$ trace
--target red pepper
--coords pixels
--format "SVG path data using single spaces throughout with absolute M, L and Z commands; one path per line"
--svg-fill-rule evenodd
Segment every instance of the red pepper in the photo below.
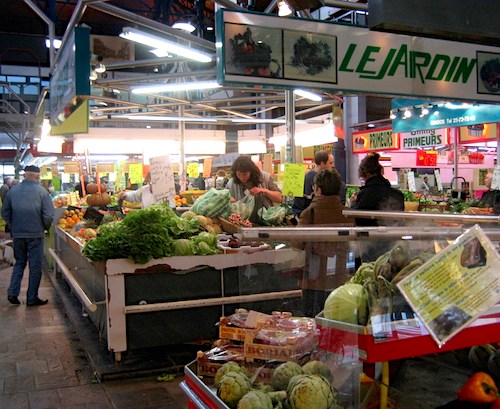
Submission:
M 495 382 L 491 376 L 483 372 L 476 372 L 470 377 L 462 387 L 458 390 L 457 395 L 458 399 L 462 401 L 467 401 L 477 403 L 490 403 L 496 400 L 499 396 Z

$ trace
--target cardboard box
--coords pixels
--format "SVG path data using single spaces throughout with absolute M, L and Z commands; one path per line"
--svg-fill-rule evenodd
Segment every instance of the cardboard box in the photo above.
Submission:
M 219 322 L 219 338 L 224 339 L 243 342 L 245 340 L 246 330 L 247 329 L 234 326 L 228 326 L 226 317 L 222 317 Z
M 311 333 L 304 337 L 300 338 L 291 339 L 283 345 L 273 345 L 258 343 L 255 338 L 256 331 L 247 330 L 244 346 L 244 354 L 247 362 L 251 362 L 255 360 L 261 360 L 268 361 L 273 360 L 281 362 L 289 361 L 301 362 L 305 355 L 309 355 L 315 352 L 318 347 L 318 335 L 315 333 Z
M 258 381 L 270 385 L 274 370 L 279 363 L 279 362 L 268 363 L 264 364 L 260 363 L 252 363 L 241 361 L 237 361 L 237 363 L 246 368 L 250 377 L 251 377 L 258 371 L 256 379 Z M 197 363 L 197 375 L 200 376 L 215 377 L 218 370 L 224 363 L 219 363 L 213 362 L 203 358 L 198 358 Z

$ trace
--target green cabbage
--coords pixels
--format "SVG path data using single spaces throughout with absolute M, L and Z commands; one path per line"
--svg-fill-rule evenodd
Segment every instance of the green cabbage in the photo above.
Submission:
M 353 283 L 347 283 L 338 287 L 332 291 L 326 300 L 324 306 L 324 317 L 328 319 L 354 324 L 358 324 L 360 315 L 364 316 L 367 308 L 367 302 L 362 285 Z
M 193 243 L 188 239 L 177 239 L 172 242 L 172 245 L 173 255 L 178 256 L 185 256 L 194 255 L 196 251 L 196 249 Z

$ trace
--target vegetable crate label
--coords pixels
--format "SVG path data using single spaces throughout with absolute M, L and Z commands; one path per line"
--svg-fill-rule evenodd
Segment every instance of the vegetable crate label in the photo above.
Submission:
M 225 323 L 221 322 L 219 328 L 219 338 L 224 339 L 239 341 L 244 341 L 245 339 L 246 333 L 246 329 L 243 328 L 227 326 Z
M 299 339 L 294 339 L 291 343 L 284 345 L 275 345 L 255 343 L 253 331 L 247 331 L 244 346 L 244 351 L 245 359 L 250 362 L 255 359 L 264 360 L 274 360 L 284 362 L 290 360 L 298 362 L 307 354 L 317 350 L 318 346 L 318 334 L 311 334 Z

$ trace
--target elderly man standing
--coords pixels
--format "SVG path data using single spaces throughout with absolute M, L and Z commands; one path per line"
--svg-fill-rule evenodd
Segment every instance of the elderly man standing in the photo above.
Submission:
M 38 292 L 42 274 L 43 247 L 44 241 L 44 232 L 50 228 L 54 218 L 54 208 L 50 195 L 46 189 L 39 185 L 40 169 L 35 166 L 27 166 L 24 170 L 24 180 L 17 186 L 12 187 L 6 195 L 1 214 L 10 227 L 13 240 L 15 263 L 8 292 L 8 302 L 16 305 L 20 304 L 18 297 L 25 268 L 29 260 L 29 281 L 27 293 L 27 306 L 35 306 L 47 304 L 48 300 L 39 299 Z

